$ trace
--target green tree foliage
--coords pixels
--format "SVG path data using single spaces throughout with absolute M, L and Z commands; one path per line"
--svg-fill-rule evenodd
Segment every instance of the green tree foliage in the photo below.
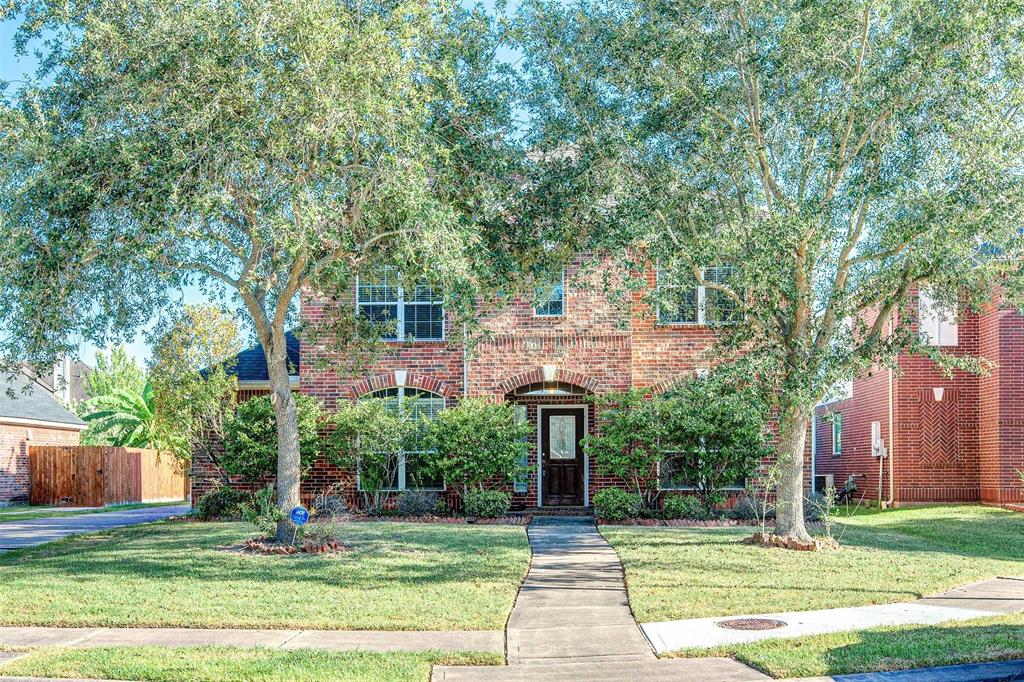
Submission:
M 153 388 L 157 420 L 165 430 L 178 436 L 182 446 L 176 454 L 189 460 L 194 452 L 202 451 L 216 464 L 220 465 L 217 449 L 210 445 L 223 439 L 225 418 L 233 412 L 237 390 L 237 381 L 234 371 L 234 358 L 242 348 L 237 319 L 213 305 L 188 305 L 158 336 L 154 345 L 150 378 Z
M 180 438 L 162 428 L 156 417 L 153 389 L 151 384 L 147 382 L 140 393 L 134 393 L 124 389 L 115 389 L 110 393 L 91 398 L 82 404 L 83 419 L 90 424 L 90 434 L 97 444 L 106 444 L 121 447 L 153 448 L 166 451 L 175 451 L 181 447 Z
M 360 491 L 366 508 L 377 511 L 384 509 L 388 500 L 397 487 L 399 453 L 409 447 L 418 426 L 402 403 L 394 404 L 384 399 L 368 399 L 340 405 L 330 419 L 331 430 L 327 438 L 327 451 L 332 462 L 339 467 L 358 473 Z
M 524 60 L 531 78 L 530 108 L 537 122 L 533 143 L 543 148 L 572 147 L 580 180 L 565 184 L 577 207 L 596 206 L 581 223 L 596 250 L 639 257 L 625 267 L 661 266 L 668 281 L 704 286 L 711 309 L 726 308 L 737 324 L 721 327 L 723 347 L 750 351 L 779 416 L 780 502 L 777 534 L 806 541 L 802 507 L 805 437 L 814 406 L 832 386 L 878 364 L 891 364 L 902 348 L 925 352 L 946 369 L 984 370 L 983 360 L 920 345 L 913 331 L 915 315 L 903 313 L 915 289 L 927 287 L 944 306 L 978 307 L 990 301 L 997 284 L 1018 298 L 1021 281 L 1007 265 L 1020 262 L 1024 205 L 1024 7 L 1014 3 L 921 2 L 914 0 L 811 2 L 585 0 L 568 6 L 552 0 L 529 0 L 521 12 Z M 592 182 L 596 174 L 615 181 Z
M 101 351 L 96 353 L 96 367 L 85 373 L 83 379 L 85 391 L 87 398 L 93 398 L 114 393 L 118 389 L 135 394 L 141 394 L 146 381 L 146 375 L 141 367 L 128 357 L 124 346 L 116 346 L 110 350 L 109 355 Z
M 266 352 L 278 429 L 277 502 L 285 510 L 299 503 L 300 451 L 297 408 L 289 385 L 285 331 L 297 294 L 304 288 L 333 298 L 348 295 L 358 273 L 397 264 L 413 279 L 425 273 L 444 290 L 451 310 L 470 308 L 481 285 L 515 271 L 517 254 L 542 242 L 531 199 L 544 185 L 528 181 L 533 171 L 514 129 L 510 72 L 494 59 L 502 36 L 485 13 L 438 0 L 353 3 L 334 0 L 274 0 L 187 2 L 167 0 L 16 0 L 0 9 L 0 19 L 24 17 L 15 43 L 42 47 L 40 78 L 11 92 L 0 108 L 0 324 L 6 330 L 0 348 L 5 363 L 29 361 L 41 368 L 74 351 L 80 337 L 96 342 L 138 328 L 173 301 L 169 294 L 189 282 L 237 297 Z M 341 349 L 355 350 L 353 316 L 341 315 L 323 336 Z M 292 531 L 285 523 L 278 530 L 283 541 Z
M 506 403 L 495 403 L 484 399 L 464 398 L 457 406 L 441 411 L 430 424 L 425 439 L 429 454 L 430 467 L 450 485 L 460 486 L 464 493 L 470 489 L 484 490 L 487 483 L 502 485 L 525 473 L 522 466 L 530 447 L 528 439 L 532 429 L 528 424 L 516 424 L 513 405 Z
M 656 466 L 662 457 L 657 406 L 647 391 L 632 389 L 627 392 L 607 394 L 593 398 L 598 410 L 598 421 L 597 432 L 589 435 L 584 439 L 584 446 L 589 454 L 596 462 L 602 474 L 619 477 L 625 481 L 640 498 L 645 508 L 653 508 L 659 494 L 656 479 Z
M 278 449 L 277 423 L 272 403 L 272 395 L 251 398 L 240 404 L 234 414 L 224 420 L 224 452 L 219 462 L 229 474 L 242 476 L 248 481 L 255 482 L 275 475 Z M 322 442 L 319 432 L 322 410 L 318 399 L 297 393 L 294 398 L 297 407 L 298 443 L 301 456 L 301 470 L 305 473 L 311 468 L 320 454 Z
M 764 458 L 772 453 L 766 442 L 767 412 L 763 403 L 753 390 L 736 386 L 713 374 L 688 381 L 658 402 L 656 408 L 661 447 L 666 454 L 662 470 L 671 472 L 671 483 L 692 485 L 708 517 L 713 515 L 715 507 L 725 501 L 724 489 L 737 480 L 752 476 Z

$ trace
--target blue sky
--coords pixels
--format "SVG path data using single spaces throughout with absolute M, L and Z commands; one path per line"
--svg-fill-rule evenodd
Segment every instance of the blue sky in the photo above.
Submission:
M 0 22 L 0 81 L 9 81 L 13 90 L 20 82 L 32 78 L 38 66 L 38 60 L 34 54 L 20 55 L 15 54 L 13 41 L 18 21 L 9 20 Z M 132 342 L 126 344 L 128 354 L 142 365 L 149 360 L 151 353 L 143 334 L 140 332 Z M 205 298 L 199 290 L 194 288 L 187 288 L 181 292 L 181 300 L 185 303 L 203 302 Z M 96 348 L 90 344 L 83 344 L 81 351 L 81 359 L 94 366 Z M 511 61 L 516 58 L 515 54 L 504 50 L 500 57 Z M 494 11 L 494 0 L 484 0 L 483 4 L 489 11 Z M 509 2 L 510 7 L 515 2 Z

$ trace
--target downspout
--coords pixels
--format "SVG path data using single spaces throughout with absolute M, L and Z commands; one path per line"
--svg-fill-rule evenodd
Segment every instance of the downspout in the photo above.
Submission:
M 895 441 L 893 426 L 893 417 L 894 411 L 893 402 L 894 392 L 893 369 L 890 365 L 888 372 L 888 426 L 889 444 L 888 448 L 889 470 L 889 492 L 887 505 L 890 509 L 895 505 L 894 493 L 894 463 Z M 890 337 L 893 332 L 893 321 L 891 316 L 889 323 L 890 331 Z
M 816 409 L 812 411 L 811 428 L 811 452 L 812 457 L 811 466 L 811 493 L 815 492 L 814 488 L 816 480 L 817 439 L 816 438 L 817 422 Z

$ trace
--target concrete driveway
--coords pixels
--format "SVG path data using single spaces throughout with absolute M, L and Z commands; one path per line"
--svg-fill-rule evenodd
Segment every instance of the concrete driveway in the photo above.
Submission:
M 39 545 L 72 535 L 157 521 L 171 516 L 188 513 L 191 509 L 190 505 L 178 503 L 172 505 L 84 514 L 72 516 L 30 519 L 23 521 L 10 521 L 0 524 L 0 553 L 13 549 L 18 549 Z

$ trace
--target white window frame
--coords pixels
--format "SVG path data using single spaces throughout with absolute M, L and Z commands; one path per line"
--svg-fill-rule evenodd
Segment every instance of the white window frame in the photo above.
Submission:
M 696 321 L 663 321 L 661 315 L 661 301 L 659 300 L 656 306 L 656 326 L 717 326 L 735 324 L 735 322 L 712 321 L 708 322 L 706 316 L 707 287 L 695 283 L 696 293 Z M 657 291 L 679 289 L 689 289 L 689 287 L 679 284 L 666 284 L 661 282 L 661 268 L 656 266 L 656 281 L 655 286 Z M 703 269 L 700 276 L 705 276 Z
M 397 487 L 381 489 L 385 492 L 404 492 L 411 490 L 430 492 L 443 492 L 447 490 L 446 481 L 442 481 L 441 487 L 408 488 L 406 477 L 406 458 L 408 454 L 422 454 L 427 451 L 420 450 L 416 451 L 398 451 L 398 470 L 396 476 Z M 398 400 L 402 402 L 405 398 L 405 385 L 374 390 L 359 397 L 358 400 L 370 398 L 376 393 L 394 388 L 398 389 Z M 447 403 L 442 395 L 423 389 L 412 389 L 427 393 Z M 356 474 L 357 491 L 363 492 L 360 473 L 357 469 Z
M 920 342 L 925 345 L 940 347 L 952 347 L 958 345 L 958 311 L 939 304 L 925 288 L 918 291 L 918 331 Z
M 540 313 L 537 305 L 533 305 L 533 316 L 537 318 L 562 318 L 566 316 L 567 300 L 566 277 L 566 270 L 563 268 L 561 272 L 561 313 L 556 314 L 544 313 Z M 541 286 L 537 286 L 534 293 L 535 299 Z
M 842 452 L 843 413 L 838 412 L 833 414 L 832 423 L 832 455 L 835 457 L 841 456 Z
M 360 277 L 356 276 L 355 291 L 355 309 L 357 317 L 361 315 L 361 307 L 365 305 L 396 305 L 395 323 L 396 327 L 396 338 L 388 337 L 380 339 L 386 343 L 402 343 L 407 341 L 418 342 L 445 342 L 447 329 L 443 299 L 426 302 L 415 302 L 407 301 L 405 295 L 405 288 L 401 283 L 401 273 L 397 273 L 399 282 L 396 288 L 398 292 L 397 302 L 364 302 L 360 300 Z M 441 305 L 441 336 L 437 338 L 430 338 L 416 337 L 407 339 L 405 333 L 405 315 L 406 307 L 426 306 L 429 305 Z
M 661 460 L 656 464 L 656 473 L 659 491 L 695 491 L 698 487 L 691 485 L 664 485 L 662 481 L 661 468 Z M 730 485 L 724 486 L 719 490 L 736 492 L 745 490 L 748 482 L 748 477 L 744 477 L 744 484 L 741 486 Z M 678 451 L 663 451 L 663 454 L 671 454 Z

